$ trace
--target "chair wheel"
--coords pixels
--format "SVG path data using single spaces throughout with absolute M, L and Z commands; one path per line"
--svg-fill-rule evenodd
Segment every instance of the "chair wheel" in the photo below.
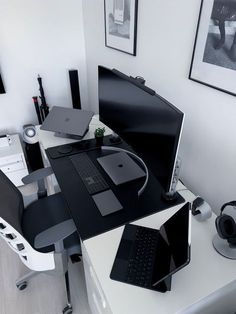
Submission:
M 67 305 L 63 310 L 63 314 L 72 314 L 73 310 L 71 305 Z
M 21 283 L 17 285 L 16 285 L 18 289 L 22 291 L 22 290 L 26 289 L 28 284 L 27 281 L 25 281 Z

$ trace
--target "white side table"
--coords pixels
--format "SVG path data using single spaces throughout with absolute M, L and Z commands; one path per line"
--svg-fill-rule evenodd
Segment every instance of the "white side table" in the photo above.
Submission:
M 0 168 L 7 176 L 16 186 L 20 186 L 24 184 L 23 183 L 21 179 L 29 173 L 28 170 L 22 146 L 20 141 L 19 134 L 14 134 L 10 136 L 11 140 L 9 146 L 1 147 L 0 148 Z

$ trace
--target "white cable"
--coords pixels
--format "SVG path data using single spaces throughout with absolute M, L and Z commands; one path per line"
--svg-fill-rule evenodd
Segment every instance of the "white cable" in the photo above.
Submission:
M 146 165 L 142 159 L 134 153 L 131 152 L 125 149 L 120 148 L 112 146 L 101 146 L 101 149 L 104 150 L 109 150 L 121 152 L 126 152 L 126 153 L 131 155 L 140 162 L 141 162 L 144 168 L 146 173 L 146 177 L 145 181 L 143 185 L 138 192 L 138 197 L 142 194 L 147 184 L 149 178 L 149 174 L 148 169 Z

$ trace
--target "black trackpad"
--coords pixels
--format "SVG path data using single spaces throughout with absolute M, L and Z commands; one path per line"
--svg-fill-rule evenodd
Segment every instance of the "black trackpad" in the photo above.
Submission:
M 130 252 L 131 253 L 134 242 L 129 240 L 123 239 L 122 240 L 119 247 L 117 254 L 117 258 L 122 259 L 128 260 L 130 256 Z

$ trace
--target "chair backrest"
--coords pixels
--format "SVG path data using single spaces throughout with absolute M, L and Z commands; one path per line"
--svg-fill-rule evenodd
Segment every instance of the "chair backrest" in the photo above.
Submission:
M 2 171 L 0 169 L 0 236 L 6 241 L 13 251 L 17 253 L 24 264 L 29 268 L 36 271 L 41 271 L 50 270 L 55 268 L 54 253 L 42 253 L 35 250 L 28 242 L 24 237 L 22 231 L 21 225 L 22 215 L 24 208 L 23 200 L 22 196 L 20 192 Z

